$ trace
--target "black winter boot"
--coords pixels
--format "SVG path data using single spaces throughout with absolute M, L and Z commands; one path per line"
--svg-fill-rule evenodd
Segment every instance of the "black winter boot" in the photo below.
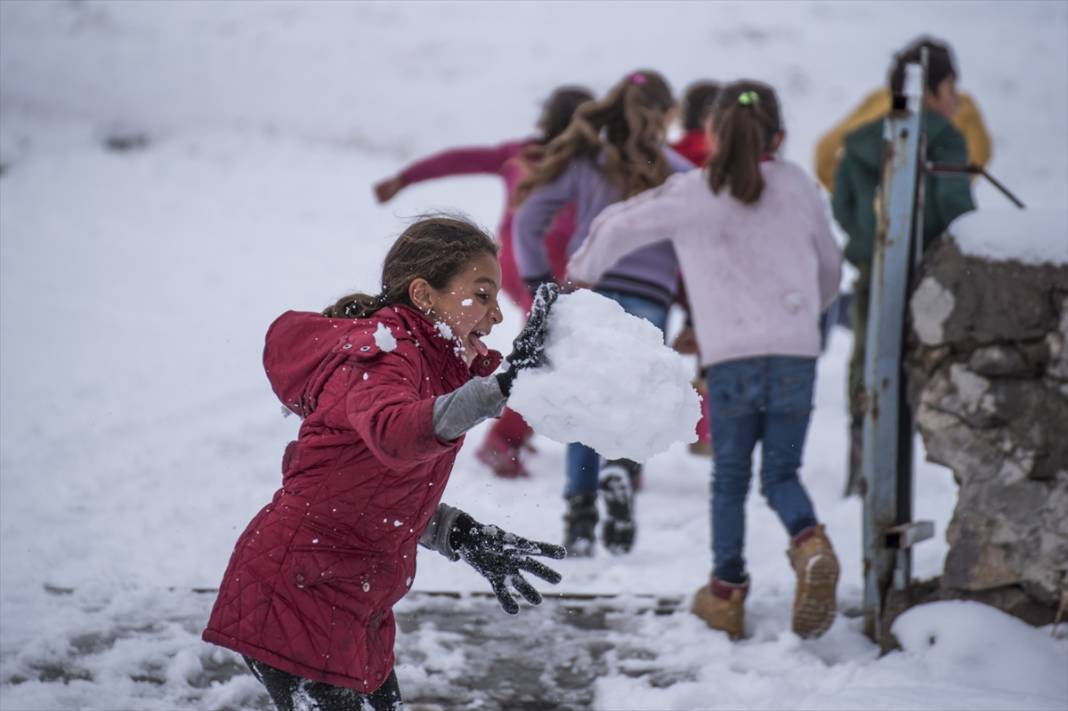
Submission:
M 636 528 L 634 520 L 634 471 L 640 471 L 641 464 L 627 460 L 615 460 L 605 464 L 600 473 L 600 488 L 605 506 L 606 517 L 602 529 L 603 542 L 609 552 L 616 555 L 627 553 L 632 549 L 636 534 Z
M 567 510 L 564 516 L 565 527 L 564 538 L 564 545 L 567 551 L 568 557 L 592 557 L 596 536 L 596 526 L 598 519 L 595 493 L 583 493 L 566 498 Z

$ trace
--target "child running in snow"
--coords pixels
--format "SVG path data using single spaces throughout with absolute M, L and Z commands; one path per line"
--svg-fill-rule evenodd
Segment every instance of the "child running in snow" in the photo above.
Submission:
M 566 129 L 577 107 L 594 97 L 587 89 L 576 86 L 563 86 L 554 90 L 545 102 L 537 124 L 540 134 L 536 137 L 511 141 L 495 146 L 456 148 L 447 150 L 416 161 L 394 176 L 375 184 L 374 191 L 379 203 L 386 203 L 405 187 L 419 182 L 457 175 L 494 174 L 502 177 L 506 190 L 506 203 L 497 229 L 502 275 L 502 290 L 525 312 L 531 307 L 531 295 L 519 276 L 514 255 L 512 235 L 513 203 L 516 187 L 529 171 L 530 164 L 539 160 L 546 145 Z M 498 476 L 508 478 L 529 476 L 521 455 L 533 432 L 519 414 L 507 408 L 490 429 L 475 455 Z M 566 205 L 556 215 L 544 238 L 553 275 L 558 281 L 562 278 L 566 261 L 565 249 L 574 229 L 574 206 Z
M 713 569 L 711 580 L 697 591 L 692 610 L 710 626 L 737 638 L 744 632 L 744 600 L 750 586 L 743 555 L 745 502 L 751 478 L 751 457 L 756 443 L 762 443 L 761 490 L 791 538 L 787 556 L 797 575 L 792 624 L 795 633 L 806 638 L 824 633 L 834 620 L 839 563 L 798 475 L 812 404 L 819 344 L 818 315 L 836 297 L 842 257 L 831 232 L 827 210 L 816 184 L 796 165 L 773 157 L 784 136 L 777 97 L 769 85 L 743 80 L 725 87 L 714 105 L 710 121 L 712 158 L 705 170 L 673 177 L 663 186 L 605 210 L 593 224 L 589 238 L 568 264 L 570 279 L 593 284 L 625 254 L 666 238 L 675 244 L 693 309 L 696 335 L 708 384 L 714 463 L 711 491 Z
M 528 323 L 516 341 L 505 372 L 492 376 L 502 359 L 481 341 L 502 318 L 496 301 L 501 279 L 495 242 L 478 228 L 458 218 L 425 218 L 407 228 L 385 256 L 379 295 L 353 294 L 320 313 L 285 312 L 270 326 L 263 360 L 272 388 L 286 407 L 303 418 L 297 440 L 289 444 L 282 459 L 283 486 L 249 524 L 235 546 L 203 639 L 241 653 L 280 710 L 314 708 L 329 711 L 400 708 L 399 686 L 393 669 L 395 628 L 392 607 L 413 585 L 417 542 L 453 560 L 464 560 L 487 579 L 505 611 L 515 615 L 519 609 L 506 584 L 534 605 L 542 600 L 522 571 L 556 584 L 561 576 L 530 556 L 564 557 L 562 547 L 527 540 L 477 521 L 440 501 L 465 431 L 502 410 L 518 370 L 540 366 L 547 313 L 557 293 L 548 286 L 537 293 Z
M 518 207 L 514 221 L 517 258 L 521 274 L 531 286 L 553 280 L 543 238 L 558 210 L 567 203 L 576 204 L 576 227 L 567 249 L 570 255 L 585 240 L 590 223 L 604 207 L 662 183 L 671 172 L 690 169 L 694 166 L 664 145 L 665 132 L 675 117 L 675 103 L 670 86 L 658 72 L 642 70 L 627 74 L 602 100 L 587 102 L 578 109 L 569 127 L 545 148 L 545 156 L 517 188 Z M 632 548 L 636 531 L 633 516 L 633 490 L 641 466 L 625 459 L 607 463 L 602 472 L 598 453 L 583 444 L 568 444 L 565 528 L 565 545 L 571 555 L 592 556 L 598 514 L 596 506 L 598 490 L 603 491 L 606 513 L 602 534 L 606 548 L 613 553 L 626 553 Z M 625 257 L 597 285 L 598 292 L 620 303 L 627 312 L 648 320 L 663 330 L 675 294 L 678 266 L 671 243 L 662 242 Z

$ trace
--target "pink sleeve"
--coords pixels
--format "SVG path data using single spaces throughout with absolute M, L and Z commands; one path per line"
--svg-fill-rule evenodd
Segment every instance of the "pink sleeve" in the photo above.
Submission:
M 400 175 L 405 185 L 448 176 L 480 174 L 501 174 L 506 162 L 520 152 L 525 144 L 521 142 L 510 142 L 491 147 L 466 147 L 447 150 L 427 157 L 413 163 L 403 170 Z

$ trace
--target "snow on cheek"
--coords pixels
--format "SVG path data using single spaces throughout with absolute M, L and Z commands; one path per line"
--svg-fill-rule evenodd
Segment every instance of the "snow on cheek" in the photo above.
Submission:
M 649 322 L 626 313 L 616 302 L 588 290 L 561 296 L 551 309 L 546 352 L 551 365 L 520 372 L 508 403 L 538 432 L 560 442 L 581 441 L 606 458 L 628 458 L 642 462 L 669 448 L 675 442 L 693 442 L 700 409 L 698 396 L 691 384 L 691 365 L 664 344 L 662 332 Z
M 374 334 L 374 339 L 379 349 L 384 352 L 390 352 L 396 349 L 397 343 L 393 335 L 388 328 L 381 321 L 377 326 L 376 330 Z
M 466 299 L 462 300 L 461 305 L 466 308 L 466 307 L 470 307 L 473 303 L 473 299 L 471 298 L 464 298 Z

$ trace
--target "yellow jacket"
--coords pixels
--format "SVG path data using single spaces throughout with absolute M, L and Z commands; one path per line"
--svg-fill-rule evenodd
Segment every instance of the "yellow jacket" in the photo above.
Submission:
M 828 191 L 833 192 L 834 176 L 845 136 L 853 130 L 888 113 L 891 106 L 890 90 L 883 88 L 872 91 L 852 113 L 822 136 L 817 143 L 814 154 L 815 170 L 818 180 Z M 961 92 L 959 109 L 952 122 L 964 136 L 967 148 L 969 162 L 985 168 L 991 157 L 991 145 L 990 138 L 977 106 L 971 96 Z

